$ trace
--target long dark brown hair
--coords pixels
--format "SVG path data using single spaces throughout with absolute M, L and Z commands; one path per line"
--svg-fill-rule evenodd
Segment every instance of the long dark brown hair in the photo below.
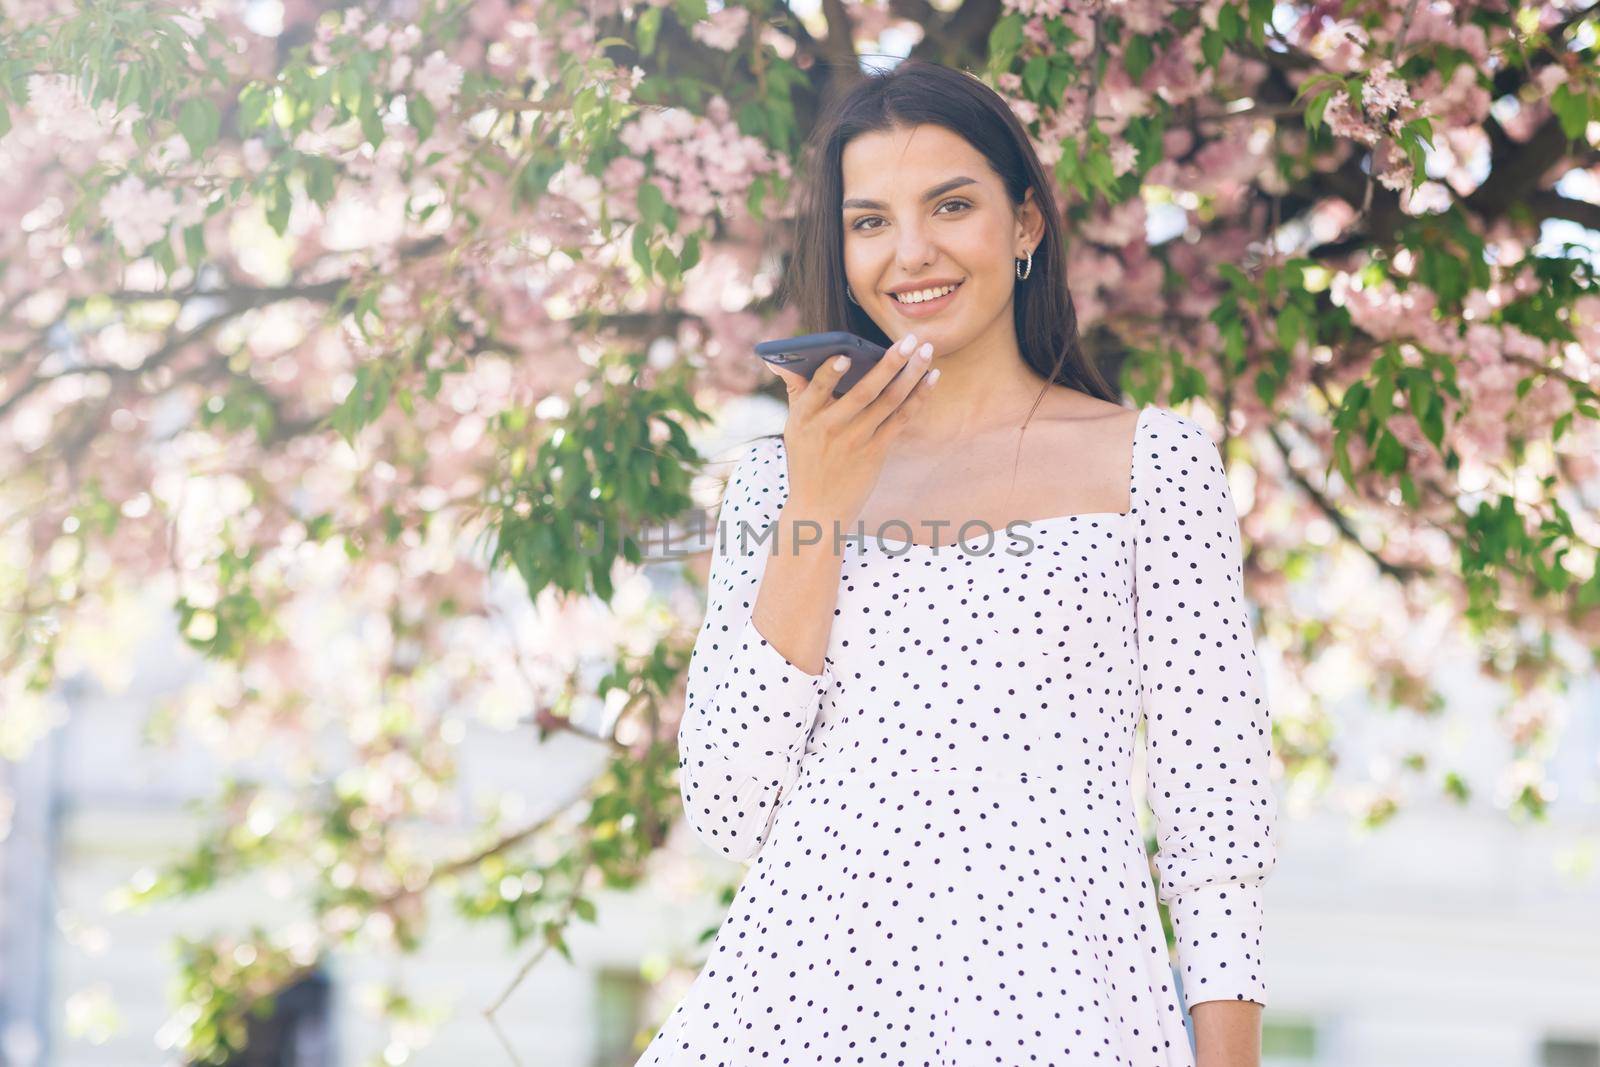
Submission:
M 860 135 L 925 124 L 939 125 L 964 138 L 985 157 L 1001 179 L 1014 210 L 1020 209 L 1030 188 L 1044 221 L 1044 234 L 1033 254 L 1029 277 L 1015 283 L 1014 320 L 1021 356 L 1046 381 L 1028 414 L 1029 420 L 1052 384 L 1066 385 L 1103 400 L 1120 403 L 1120 397 L 1082 347 L 1067 277 L 1065 243 L 1052 180 L 1038 157 L 1024 127 L 1002 97 L 972 73 L 924 60 L 906 60 L 891 69 L 870 72 L 823 112 L 802 154 L 800 201 L 793 249 L 781 293 L 799 312 L 802 333 L 844 329 L 886 347 L 892 342 L 864 310 L 847 297 L 841 208 L 843 197 L 842 156 L 847 145 Z

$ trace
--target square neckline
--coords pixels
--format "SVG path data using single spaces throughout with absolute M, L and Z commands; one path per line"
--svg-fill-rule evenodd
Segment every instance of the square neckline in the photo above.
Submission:
M 1096 519 L 1123 521 L 1131 518 L 1136 504 L 1134 493 L 1136 488 L 1134 476 L 1146 418 L 1154 405 L 1146 404 L 1138 408 L 1129 460 L 1129 511 L 1093 511 L 1068 513 L 1030 520 L 1014 520 L 999 531 L 992 530 L 978 536 L 990 542 L 989 548 L 967 553 L 965 549 L 978 543 L 975 539 L 954 539 L 948 544 L 931 545 L 868 533 L 840 537 L 846 546 L 855 546 L 859 552 L 865 552 L 869 543 L 878 543 L 880 554 L 908 555 L 913 549 L 934 553 L 950 550 L 963 550 L 964 555 L 984 555 L 992 553 L 997 547 L 1016 539 L 1019 535 L 1007 532 L 1013 526 L 1026 533 L 1034 533 L 1057 524 Z

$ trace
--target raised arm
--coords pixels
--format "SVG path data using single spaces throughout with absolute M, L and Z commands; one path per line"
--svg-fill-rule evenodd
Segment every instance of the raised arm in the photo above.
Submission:
M 764 843 L 781 795 L 792 785 L 830 675 L 827 665 L 819 675 L 808 674 L 790 662 L 756 630 L 751 615 L 774 542 L 769 535 L 786 497 L 784 461 L 775 439 L 760 439 L 751 446 L 731 475 L 712 535 L 712 557 L 707 586 L 707 610 L 687 667 L 685 710 L 679 730 L 680 788 L 686 820 L 702 840 L 729 858 L 742 861 L 754 858 Z
M 1157 825 L 1159 894 L 1173 921 L 1187 1005 L 1210 1000 L 1248 1000 L 1266 1004 L 1262 960 L 1263 882 L 1275 864 L 1277 803 L 1269 775 L 1271 740 L 1268 706 L 1243 589 L 1240 528 L 1219 451 L 1200 425 L 1169 409 L 1158 409 L 1134 466 L 1135 603 L 1142 711 L 1145 727 L 1147 797 Z

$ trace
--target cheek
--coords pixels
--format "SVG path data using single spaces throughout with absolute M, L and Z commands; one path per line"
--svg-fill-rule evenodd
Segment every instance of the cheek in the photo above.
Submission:
M 870 269 L 870 258 L 860 246 L 858 242 L 854 242 L 847 239 L 843 249 L 843 260 L 847 276 L 854 278 L 868 273 Z
M 980 276 L 997 274 L 1007 268 L 1009 261 L 1007 244 L 996 241 L 993 232 L 986 228 L 974 227 L 969 231 L 953 236 L 946 246 L 947 251 L 971 274 Z

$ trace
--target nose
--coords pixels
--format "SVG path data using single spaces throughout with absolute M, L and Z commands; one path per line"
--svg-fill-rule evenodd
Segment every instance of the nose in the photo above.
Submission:
M 896 248 L 897 265 L 903 275 L 915 276 L 920 273 L 937 258 L 937 249 L 927 232 L 923 223 L 919 221 L 900 225 Z

